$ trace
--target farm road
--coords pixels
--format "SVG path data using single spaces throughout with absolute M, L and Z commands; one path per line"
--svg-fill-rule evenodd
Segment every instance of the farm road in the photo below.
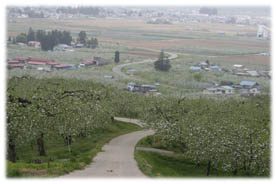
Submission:
M 130 76 L 121 71 L 121 69 L 127 66 L 135 64 L 152 63 L 156 60 L 154 59 L 146 59 L 141 61 L 130 63 L 129 63 L 118 65 L 112 68 L 112 71 L 117 74 L 121 77 L 127 79 L 135 80 L 138 81 L 142 82 L 146 82 L 145 80 L 139 79 L 133 76 Z M 179 56 L 175 53 L 167 53 L 170 55 L 169 58 L 171 60 L 176 58 Z M 156 51 L 158 50 L 154 50 L 152 51 Z
M 103 152 L 99 152 L 95 158 L 94 156 L 93 162 L 84 169 L 82 170 L 78 170 L 63 176 L 60 178 L 71 178 L 104 177 L 104 178 L 109 177 L 146 177 L 139 169 L 136 162 L 134 158 L 134 154 L 135 146 L 140 139 L 146 136 L 154 134 L 154 131 L 150 130 L 142 130 L 119 136 L 113 139 L 102 147 Z M 117 120 L 142 125 L 140 121 L 131 119 L 123 118 L 114 118 Z

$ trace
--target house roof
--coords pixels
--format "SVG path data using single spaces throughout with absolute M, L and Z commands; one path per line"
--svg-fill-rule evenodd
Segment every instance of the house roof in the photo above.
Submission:
M 249 81 L 242 81 L 241 80 L 240 85 L 245 86 L 253 86 L 257 84 L 257 82 Z
M 224 89 L 230 90 L 235 89 L 233 87 L 229 86 L 220 86 Z
M 39 62 L 45 63 L 49 62 L 53 62 L 51 60 L 39 58 L 31 58 L 30 61 Z
M 61 63 L 51 61 L 46 63 L 49 65 L 59 65 Z
M 29 63 L 27 64 L 38 65 L 45 65 L 47 63 L 34 61 L 30 61 L 26 63 Z
M 36 41 L 29 41 L 28 44 L 40 44 L 40 42 Z
M 188 69 L 193 70 L 201 70 L 201 67 L 197 66 L 190 66 L 190 68 Z
M 24 67 L 24 64 L 19 63 L 17 64 L 10 64 L 9 62 L 8 66 L 13 67 Z
M 244 66 L 239 64 L 234 64 L 233 66 L 239 68 Z
M 29 58 L 27 57 L 16 57 L 15 60 L 27 60 Z
M 220 67 L 218 66 L 210 66 L 211 69 L 220 69 Z
M 8 64 L 20 64 L 20 62 L 16 61 L 9 61 Z
M 96 63 L 96 60 L 88 60 L 81 63 L 82 64 L 89 64 Z

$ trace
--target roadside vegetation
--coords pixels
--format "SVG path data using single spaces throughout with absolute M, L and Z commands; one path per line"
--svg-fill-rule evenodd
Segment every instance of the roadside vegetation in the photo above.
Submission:
M 79 169 L 90 163 L 92 159 L 104 144 L 116 136 L 140 129 L 138 126 L 114 121 L 114 115 L 126 116 L 126 114 L 133 117 L 138 115 L 126 106 L 125 101 L 117 102 L 113 95 L 117 97 L 121 95 L 128 97 L 124 92 L 116 91 L 115 93 L 111 88 L 95 83 L 85 81 L 58 79 L 37 79 L 27 76 L 22 77 L 14 77 L 8 80 L 7 95 L 7 157 L 8 163 L 7 174 L 9 177 L 22 176 L 37 176 L 41 175 L 46 176 L 50 175 L 52 176 L 65 174 L 75 169 Z
M 238 99 L 215 100 L 203 98 L 197 99 L 176 98 L 156 99 L 148 102 L 144 111 L 145 112 L 143 121 L 147 123 L 149 127 L 156 131 L 156 136 L 146 138 L 137 145 L 141 146 L 152 147 L 170 150 L 174 151 L 195 165 L 201 167 L 206 177 L 221 171 L 230 176 L 270 176 L 270 99 L 267 95 L 259 97 L 244 99 Z M 152 162 L 156 173 L 163 173 L 163 177 L 171 174 L 162 171 L 166 164 L 170 165 L 174 158 L 163 156 L 157 158 L 163 160 L 159 166 L 159 161 L 152 161 L 154 153 L 146 153 L 136 152 L 138 162 L 144 159 L 148 162 Z M 181 157 L 179 161 L 183 160 Z

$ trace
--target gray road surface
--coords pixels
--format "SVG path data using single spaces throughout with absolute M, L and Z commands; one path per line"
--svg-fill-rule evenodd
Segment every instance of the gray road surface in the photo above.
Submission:
M 113 139 L 102 148 L 104 152 L 100 152 L 94 158 L 92 163 L 82 170 L 78 170 L 63 176 L 60 178 L 83 178 L 94 177 L 94 178 L 98 177 L 102 178 L 123 177 L 146 177 L 139 169 L 136 162 L 134 158 L 134 154 L 135 146 L 140 139 L 146 136 L 154 134 L 154 131 L 150 130 L 142 130 L 119 136 Z M 114 118 L 116 119 L 131 123 L 140 124 L 140 120 L 133 120 L 127 121 L 130 119 L 124 118 Z

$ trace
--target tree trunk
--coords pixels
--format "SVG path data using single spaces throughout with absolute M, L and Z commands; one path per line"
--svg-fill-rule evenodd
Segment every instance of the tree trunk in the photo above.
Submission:
M 16 147 L 14 143 L 13 139 L 9 138 L 8 141 L 8 160 L 12 162 L 16 162 Z
M 210 175 L 211 165 L 211 160 L 208 160 L 207 170 L 206 175 L 209 176 Z
M 65 136 L 65 137 L 64 141 L 66 145 L 71 145 L 72 143 L 72 137 L 70 134 L 69 136 Z M 83 137 L 85 137 L 84 135 Z
M 45 148 L 44 143 L 44 134 L 42 133 L 40 133 L 40 136 L 37 140 L 38 152 L 40 156 L 46 156 Z

